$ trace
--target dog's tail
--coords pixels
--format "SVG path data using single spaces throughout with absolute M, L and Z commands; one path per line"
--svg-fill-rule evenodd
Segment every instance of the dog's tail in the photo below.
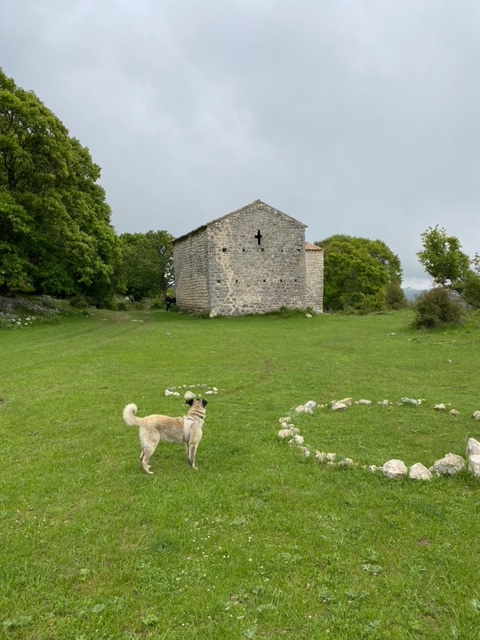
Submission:
M 132 426 L 140 426 L 141 419 L 136 417 L 137 406 L 132 403 L 127 404 L 123 410 L 123 418 L 127 425 Z

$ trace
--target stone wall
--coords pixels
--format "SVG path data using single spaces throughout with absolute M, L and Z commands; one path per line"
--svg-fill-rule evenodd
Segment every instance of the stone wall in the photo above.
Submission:
M 306 286 L 305 307 L 310 307 L 317 313 L 323 313 L 323 308 L 324 271 L 324 253 L 321 248 L 306 242 Z
M 258 201 L 247 207 L 208 224 L 208 235 L 210 310 L 213 315 L 236 315 L 262 313 L 277 310 L 281 307 L 305 308 L 305 262 L 304 235 L 305 225 Z
M 175 271 L 176 303 L 179 308 L 189 312 L 198 313 L 209 310 L 208 269 L 207 228 L 203 227 L 182 238 L 182 241 L 173 245 L 173 256 Z

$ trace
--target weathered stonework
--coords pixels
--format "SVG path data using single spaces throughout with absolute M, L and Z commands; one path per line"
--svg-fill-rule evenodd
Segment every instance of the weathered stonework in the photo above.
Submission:
M 306 291 L 305 306 L 310 307 L 317 313 L 323 312 L 323 293 L 324 271 L 324 254 L 323 249 L 315 245 L 309 243 L 305 243 L 306 259 Z
M 303 309 L 310 305 L 316 313 L 323 311 L 323 251 L 314 245 L 305 245 L 305 225 L 258 200 L 244 208 L 217 219 L 175 240 L 173 246 L 173 254 L 177 305 L 180 309 L 192 312 L 208 312 L 213 315 L 237 315 L 261 313 L 277 310 L 282 307 Z

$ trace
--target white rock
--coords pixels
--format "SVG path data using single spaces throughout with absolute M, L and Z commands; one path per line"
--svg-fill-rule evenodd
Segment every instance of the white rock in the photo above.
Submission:
M 295 434 L 291 440 L 290 439 L 290 444 L 299 445 L 303 445 L 304 443 L 304 437 L 298 434 L 296 436 Z
M 384 464 L 382 468 L 384 475 L 389 478 L 394 479 L 406 477 L 408 471 L 406 466 L 402 460 L 392 459 Z
M 325 452 L 321 452 L 317 450 L 315 454 L 315 458 L 318 462 L 322 463 L 326 461 L 327 459 L 327 455 Z
M 337 455 L 336 457 L 336 453 L 327 453 L 326 456 L 327 461 L 330 462 L 335 462 Z
M 479 412 L 478 410 L 473 412 L 472 417 L 476 419 L 476 420 L 480 420 L 480 410 Z
M 468 468 L 471 473 L 476 477 L 480 477 L 480 455 L 478 454 L 474 454 L 469 457 Z
M 342 402 L 334 402 L 331 406 L 331 410 L 334 411 L 343 411 L 347 409 L 347 405 L 346 405 Z
M 473 438 L 469 438 L 467 442 L 466 451 L 466 457 L 468 458 L 474 455 L 480 455 L 480 442 Z
M 369 465 L 368 468 L 369 471 L 373 473 L 378 472 L 376 471 L 382 470 L 382 467 L 379 467 L 375 465 Z
M 401 400 L 401 404 L 407 405 L 418 406 L 422 404 L 422 399 L 414 399 L 406 397 L 402 397 Z
M 431 480 L 433 476 L 432 472 L 421 463 L 419 462 L 410 467 L 409 472 L 409 478 L 416 480 Z
M 339 466 L 353 466 L 354 462 L 353 459 L 349 458 L 345 458 L 341 460 L 338 463 Z
M 351 397 L 349 397 L 338 401 L 336 402 L 343 404 L 347 407 L 349 407 L 351 406 L 353 401 Z
M 173 396 L 174 394 L 174 392 L 168 389 L 165 390 L 165 395 L 166 397 Z
M 460 414 L 460 412 L 458 411 L 459 410 L 451 409 L 449 413 L 450 415 L 455 416 L 461 415 Z
M 297 414 L 302 413 L 306 410 L 305 409 L 303 405 L 300 405 L 295 408 L 295 411 Z
M 286 416 L 279 419 L 279 423 L 282 424 L 287 424 L 291 423 L 291 418 L 290 416 Z
M 463 469 L 465 464 L 465 460 L 460 456 L 452 453 L 447 453 L 443 459 L 437 460 L 434 464 L 430 469 L 431 472 L 438 475 L 454 475 Z
M 301 447 L 300 449 L 302 453 L 305 457 L 310 457 L 311 453 L 310 449 L 307 447 Z
M 370 400 L 365 399 L 361 399 L 355 402 L 355 404 L 359 405 L 363 405 L 367 406 L 372 404 L 372 401 Z
M 187 391 L 184 395 L 184 399 L 186 400 L 193 399 L 195 398 L 195 394 L 193 392 L 189 391 Z
M 376 404 L 380 406 L 389 407 L 390 405 L 390 404 L 389 400 L 385 399 L 386 400 L 380 401 Z
M 317 403 L 315 401 L 311 400 L 304 405 L 304 407 L 305 411 L 314 409 L 317 407 Z
M 290 429 L 286 428 L 279 430 L 277 435 L 279 439 L 286 439 L 291 437 L 294 435 L 292 431 Z
M 446 405 L 443 403 L 441 403 L 434 406 L 434 409 L 438 411 L 445 411 L 446 409 Z
M 308 313 L 307 314 L 306 312 L 305 317 L 309 319 L 312 318 L 312 315 Z

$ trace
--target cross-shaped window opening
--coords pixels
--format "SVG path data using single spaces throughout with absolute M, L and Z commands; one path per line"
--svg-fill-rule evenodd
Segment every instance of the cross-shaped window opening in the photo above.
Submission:
M 258 245 L 261 245 L 261 240 L 263 236 L 262 235 L 259 229 L 257 233 L 254 237 L 258 240 L 257 241 Z

